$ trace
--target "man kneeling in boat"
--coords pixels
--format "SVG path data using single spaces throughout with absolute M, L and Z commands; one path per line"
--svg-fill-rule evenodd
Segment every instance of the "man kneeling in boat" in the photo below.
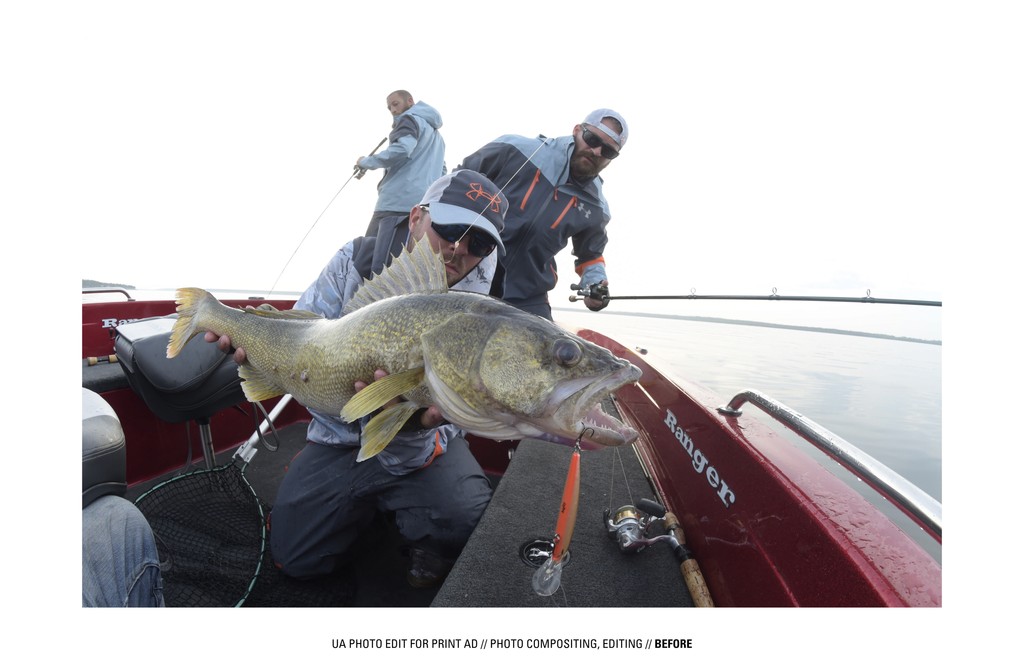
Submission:
M 276 564 L 287 576 L 305 578 L 328 574 L 341 565 L 361 532 L 372 522 L 378 510 L 393 513 L 399 532 L 410 542 L 412 563 L 407 578 L 414 588 L 439 585 L 475 527 L 491 497 L 492 488 L 459 429 L 445 422 L 435 407 L 418 411 L 383 452 L 365 462 L 357 462 L 362 434 L 361 422 L 345 423 L 337 416 L 313 410 L 305 448 L 293 459 L 281 485 L 270 518 L 271 550 Z M 333 318 L 341 318 L 345 306 L 366 278 L 378 272 L 404 249 L 424 237 L 444 259 L 450 289 L 488 294 L 496 265 L 495 247 L 504 252 L 500 237 L 508 202 L 491 180 L 472 170 L 461 170 L 438 179 L 407 215 L 382 219 L 376 236 L 358 237 L 341 248 L 312 285 L 299 298 L 294 308 Z M 230 338 L 207 333 L 206 339 L 229 351 Z M 235 349 L 235 361 L 245 362 L 244 348 Z M 378 370 L 376 379 L 387 375 Z

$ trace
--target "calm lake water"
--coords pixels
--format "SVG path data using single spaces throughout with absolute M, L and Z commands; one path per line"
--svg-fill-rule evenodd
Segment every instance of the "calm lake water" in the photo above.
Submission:
M 774 398 L 853 444 L 910 481 L 941 502 L 942 489 L 940 308 L 924 311 L 877 311 L 878 305 L 838 304 L 848 308 L 836 312 L 835 304 L 803 304 L 804 309 L 760 311 L 749 305 L 743 310 L 706 307 L 702 309 L 684 308 L 681 302 L 661 310 L 696 314 L 683 315 L 616 312 L 613 304 L 600 313 L 556 307 L 553 316 L 565 325 L 594 328 L 629 347 L 647 349 L 645 360 L 669 376 L 700 384 L 722 395 L 723 406 L 735 394 L 752 388 Z M 763 324 L 812 326 L 815 306 L 829 330 L 775 328 Z M 931 343 L 838 333 L 842 330 L 914 338 Z M 795 440 L 796 436 L 773 422 L 772 428 Z M 743 411 L 759 412 L 749 405 Z M 714 322 L 695 318 L 713 317 Z

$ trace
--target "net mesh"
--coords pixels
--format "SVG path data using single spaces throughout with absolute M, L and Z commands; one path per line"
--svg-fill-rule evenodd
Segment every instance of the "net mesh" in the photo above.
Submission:
M 193 472 L 164 482 L 138 498 L 136 504 L 152 526 L 165 568 L 163 572 L 165 601 L 168 606 L 238 606 L 245 602 L 261 571 L 266 551 L 265 505 L 259 500 L 245 479 L 242 468 L 233 462 L 223 467 Z
M 266 525 L 269 506 L 260 499 L 244 475 L 246 465 L 234 462 L 222 467 L 192 472 L 163 482 L 139 497 L 136 503 L 151 525 L 156 537 L 162 560 L 165 604 L 172 607 L 269 607 L 308 606 L 319 607 L 352 605 L 354 591 L 352 578 L 344 571 L 311 581 L 294 580 L 284 575 L 272 563 Z

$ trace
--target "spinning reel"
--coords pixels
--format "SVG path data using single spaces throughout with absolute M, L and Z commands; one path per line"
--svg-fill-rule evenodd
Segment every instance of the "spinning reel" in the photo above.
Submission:
M 658 542 L 665 542 L 674 548 L 679 545 L 675 538 L 667 534 L 649 538 L 649 531 L 654 524 L 659 522 L 664 523 L 666 511 L 663 506 L 651 500 L 641 499 L 636 506 L 626 505 L 616 510 L 613 515 L 607 508 L 604 513 L 606 527 L 610 538 L 616 540 L 619 547 L 623 552 L 638 552 Z

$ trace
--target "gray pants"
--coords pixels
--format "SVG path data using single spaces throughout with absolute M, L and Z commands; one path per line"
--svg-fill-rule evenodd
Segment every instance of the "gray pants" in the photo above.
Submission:
M 357 464 L 357 447 L 334 447 L 310 443 L 293 459 L 279 489 L 270 519 L 271 548 L 275 563 L 286 574 L 298 579 L 331 573 L 359 535 L 371 523 L 377 511 L 394 513 L 396 525 L 404 538 L 414 545 L 444 557 L 453 558 L 459 554 L 483 513 L 492 493 L 490 484 L 462 437 L 449 440 L 447 451 L 426 467 L 404 476 L 391 475 L 374 458 Z
M 371 219 L 364 234 L 366 236 L 376 236 L 378 232 L 380 221 L 385 218 L 393 216 L 403 216 L 410 213 L 410 210 L 400 211 L 391 211 L 384 210 L 380 211 L 376 211 L 372 214 Z

